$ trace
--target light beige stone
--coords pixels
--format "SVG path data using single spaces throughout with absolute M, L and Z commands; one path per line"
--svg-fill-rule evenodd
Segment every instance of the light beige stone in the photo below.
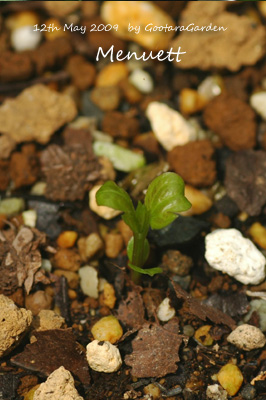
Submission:
M 74 101 L 67 95 L 58 93 L 41 84 L 37 84 L 26 89 L 14 99 L 7 99 L 0 107 L 0 133 L 7 135 L 13 140 L 18 143 L 35 140 L 42 144 L 46 144 L 54 133 L 58 129 L 66 123 L 72 121 L 77 114 L 77 110 Z
M 112 33 L 120 38 L 136 42 L 146 48 L 153 50 L 164 50 L 168 48 L 169 42 L 175 32 L 166 32 L 157 30 L 155 31 L 149 31 L 149 28 L 164 26 L 167 24 L 169 26 L 175 26 L 174 22 L 170 16 L 150 1 L 141 1 L 137 2 L 133 1 L 105 1 L 101 9 L 101 16 L 106 23 L 113 25 L 118 24 L 119 27 L 117 31 L 113 29 Z M 130 22 L 131 26 L 140 27 L 139 33 L 137 34 L 133 31 L 130 32 L 128 28 Z
M 237 347 L 241 349 L 246 351 L 250 351 L 264 346 L 266 342 L 265 336 L 264 335 L 260 329 L 254 326 L 248 324 L 244 324 L 239 326 L 234 330 L 231 333 L 227 338 L 228 342 L 233 344 Z
M 61 367 L 56 370 L 50 374 L 46 381 L 40 385 L 38 389 L 34 392 L 33 400 L 84 400 L 78 393 L 74 385 L 74 380 L 70 372 L 66 370 L 62 365 Z
M 23 308 L 18 308 L 13 301 L 4 295 L 0 295 L 0 357 L 1 357 L 13 349 L 19 342 L 24 333 L 26 332 L 30 325 L 32 321 L 32 312 Z

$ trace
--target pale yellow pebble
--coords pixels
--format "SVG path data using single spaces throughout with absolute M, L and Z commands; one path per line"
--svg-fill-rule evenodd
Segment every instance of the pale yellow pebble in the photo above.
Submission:
M 220 384 L 227 392 L 230 396 L 234 396 L 239 390 L 243 382 L 243 376 L 240 370 L 236 365 L 232 364 L 227 364 L 222 367 L 218 373 L 217 377 L 218 381 Z
M 160 8 L 150 1 L 122 1 L 118 2 L 114 1 L 105 1 L 101 8 L 101 16 L 106 23 L 113 25 L 118 24 L 119 27 L 117 31 L 113 29 L 112 33 L 120 38 L 136 42 L 145 47 L 151 50 L 164 50 L 168 49 L 170 41 L 174 34 L 174 32 L 162 31 L 149 31 L 153 28 L 167 25 L 170 26 L 175 26 L 174 22 L 170 16 Z M 141 27 L 138 33 L 131 31 L 130 33 L 129 22 L 131 26 Z
M 180 109 L 183 114 L 192 114 L 202 110 L 205 106 L 207 103 L 206 99 L 198 93 L 198 91 L 193 89 L 187 88 L 181 90 L 180 95 Z
M 43 196 L 45 194 L 46 186 L 47 188 L 47 183 L 45 182 L 38 182 L 31 188 L 30 192 L 32 195 L 41 196 Z
M 77 232 L 73 231 L 64 231 L 58 236 L 57 241 L 58 246 L 62 248 L 69 248 L 73 247 L 76 241 L 78 236 Z
M 116 301 L 115 291 L 113 285 L 112 285 L 108 282 L 104 284 L 103 290 L 103 294 L 102 296 L 103 300 L 103 304 L 111 309 L 113 309 L 115 305 Z
M 199 190 L 189 185 L 185 185 L 185 195 L 192 205 L 192 207 L 187 211 L 180 213 L 182 215 L 186 216 L 199 215 L 209 210 L 213 204 L 212 200 Z
M 64 37 L 67 36 L 68 32 L 69 31 L 64 31 L 63 27 L 61 26 L 60 21 L 56 18 L 49 18 L 48 20 L 44 21 L 47 27 L 51 26 L 54 28 L 44 32 L 44 35 L 47 40 L 54 40 L 60 37 Z
M 249 234 L 250 234 L 254 242 L 264 249 L 266 249 L 266 228 L 258 222 L 256 222 L 252 224 L 249 230 Z
M 121 326 L 118 320 L 113 315 L 109 315 L 111 316 L 104 317 L 94 324 L 91 330 L 92 336 L 93 334 L 94 339 L 101 341 L 108 341 L 113 344 L 114 343 L 118 341 L 122 336 L 123 335 L 123 331 Z
M 213 344 L 213 340 L 209 333 L 210 330 L 212 326 L 210 325 L 205 325 L 203 326 L 202 326 L 196 330 L 194 335 L 195 339 L 205 346 L 210 346 Z
M 83 261 L 86 261 L 92 258 L 104 249 L 104 244 L 101 238 L 98 233 L 92 233 L 86 237 L 80 238 L 77 243 L 80 255 Z
M 106 256 L 112 258 L 116 258 L 119 254 L 122 249 L 124 244 L 122 235 L 120 233 L 112 232 L 111 232 L 106 234 L 104 239 L 105 243 L 105 252 Z
M 161 396 L 161 392 L 158 386 L 152 383 L 144 387 L 143 391 L 145 395 L 149 395 L 151 396 L 153 400 L 156 400 L 160 398 Z
M 91 210 L 101 217 L 107 220 L 113 219 L 114 218 L 120 214 L 121 214 L 121 211 L 112 209 L 112 208 L 104 206 L 99 206 L 96 201 L 96 194 L 102 185 L 96 185 L 90 190 L 89 195 L 89 205 Z
M 260 13 L 265 17 L 266 17 L 266 3 L 263 1 L 258 1 L 260 2 L 256 2 L 258 3 L 256 4 L 259 9 Z
M 5 23 L 8 29 L 12 31 L 19 28 L 26 26 L 34 26 L 34 25 L 39 23 L 39 18 L 38 14 L 33 11 L 22 11 L 14 14 L 11 14 L 7 19 L 6 17 Z
M 128 76 L 129 72 L 126 63 L 122 62 L 115 62 L 109 64 L 102 69 L 97 76 L 95 84 L 96 88 L 97 87 L 116 86 L 117 84 Z

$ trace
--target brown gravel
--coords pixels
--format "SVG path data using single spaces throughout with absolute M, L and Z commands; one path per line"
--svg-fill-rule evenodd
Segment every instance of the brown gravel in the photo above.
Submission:
M 256 140 L 256 124 L 255 120 L 256 116 L 255 113 L 250 106 L 241 100 L 234 96 L 226 93 L 223 93 L 212 100 L 207 106 L 204 111 L 204 122 L 209 128 L 219 135 L 223 143 L 231 149 L 235 151 L 252 148 L 255 146 Z
M 69 58 L 66 69 L 70 74 L 74 85 L 80 90 L 84 90 L 90 87 L 91 87 L 94 82 L 96 75 L 96 70 L 94 65 L 88 62 L 87 62 L 85 58 L 79 55 L 75 55 Z
M 133 137 L 138 134 L 140 129 L 138 120 L 133 117 L 129 117 L 120 112 L 116 111 L 117 112 L 109 112 L 105 114 L 102 124 L 102 128 L 104 132 L 109 133 L 111 136 L 116 137 L 129 139 Z
M 36 152 L 35 146 L 31 144 L 27 145 L 24 145 L 21 152 L 17 152 L 13 153 L 11 157 L 10 168 L 10 176 L 13 181 L 16 188 L 33 184 L 37 180 L 39 173 L 39 165 L 38 158 Z
M 188 144 L 181 146 L 176 146 L 172 151 L 168 152 L 167 159 L 171 167 L 177 174 L 181 175 L 185 182 L 197 187 L 205 187 L 213 184 L 216 178 L 216 169 L 215 162 L 213 159 L 214 153 L 214 149 L 210 141 L 206 140 L 200 140 L 202 141 L 189 142 Z

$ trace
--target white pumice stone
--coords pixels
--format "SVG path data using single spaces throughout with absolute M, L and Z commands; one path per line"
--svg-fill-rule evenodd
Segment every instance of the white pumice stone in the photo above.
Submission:
M 22 217 L 25 225 L 30 227 L 35 228 L 37 220 L 37 214 L 36 210 L 27 210 L 22 213 Z
M 102 341 L 94 340 L 87 345 L 87 352 L 86 354 L 89 365 L 93 370 L 100 372 L 111 373 L 116 371 L 120 368 L 122 364 L 122 360 L 120 354 L 119 349 L 108 341 Z
M 150 122 L 153 131 L 157 139 L 166 151 L 171 151 L 175 147 L 179 145 L 184 145 L 191 141 L 196 140 L 196 131 L 194 127 L 185 120 L 181 114 L 177 111 L 169 107 L 165 104 L 158 102 L 152 102 L 147 106 L 146 114 Z
M 247 285 L 249 284 L 256 285 L 262 282 L 265 278 L 265 258 L 264 256 L 249 239 L 243 237 L 240 231 L 233 228 L 231 229 L 219 229 L 214 231 L 206 236 L 205 241 L 206 246 L 205 257 L 211 267 L 233 277 L 240 282 Z
M 37 48 L 42 38 L 42 35 L 40 31 L 33 31 L 34 27 L 32 26 L 27 26 L 29 25 L 15 29 L 11 34 L 11 38 L 10 38 L 12 46 L 13 47 L 15 51 L 19 52 L 27 50 L 33 50 Z
M 33 400 L 83 400 L 83 397 L 79 396 L 79 395 L 74 385 L 74 380 L 70 372 L 61 366 L 50 374 L 45 382 L 40 385 L 38 389 L 34 392 Z
M 175 309 L 174 308 L 170 306 L 170 300 L 167 296 L 160 304 L 158 307 L 157 312 L 158 319 L 163 322 L 169 321 L 170 319 L 174 317 L 175 313 Z
M 98 274 L 97 270 L 93 267 L 88 265 L 83 267 L 79 269 L 80 283 L 81 289 L 84 294 L 93 298 L 98 298 L 98 286 L 99 282 L 98 278 Z
M 266 342 L 265 336 L 264 335 L 260 329 L 254 326 L 248 324 L 244 324 L 239 326 L 234 330 L 233 330 L 227 338 L 227 342 L 231 343 L 240 349 L 247 351 L 250 351 L 254 349 L 260 348 L 264 346 Z
M 265 120 L 266 120 L 266 91 L 261 91 L 263 92 L 254 93 L 256 94 L 251 95 L 250 99 L 250 103 L 253 109 Z
M 208 386 L 206 391 L 206 395 L 209 400 L 227 400 L 228 396 L 227 395 L 226 389 L 225 391 L 221 386 L 217 384 L 213 384 Z
M 141 92 L 145 94 L 151 93 L 153 91 L 154 87 L 153 81 L 149 73 L 141 69 L 136 69 L 130 74 L 129 79 L 129 81 Z

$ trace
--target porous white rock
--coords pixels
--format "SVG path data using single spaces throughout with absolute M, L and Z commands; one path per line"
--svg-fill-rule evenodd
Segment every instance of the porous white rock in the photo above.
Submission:
M 31 311 L 23 308 L 18 308 L 13 301 L 4 295 L 0 295 L 0 357 L 1 357 L 14 348 L 19 342 L 24 333 L 29 327 L 32 321 L 32 315 Z
M 257 285 L 265 279 L 265 257 L 249 239 L 243 237 L 240 231 L 233 228 L 231 229 L 218 229 L 208 234 L 205 239 L 206 250 L 205 253 L 205 257 L 211 267 L 228 274 L 243 284 L 248 284 Z
M 251 95 L 250 99 L 250 103 L 253 109 L 265 120 L 266 120 L 266 91 L 261 91 L 263 92 L 254 93 L 256 94 Z
M 151 93 L 153 90 L 154 86 L 152 78 L 149 73 L 141 69 L 136 69 L 130 74 L 129 79 L 129 81 L 141 92 L 145 94 Z
M 225 391 L 221 386 L 217 384 L 212 384 L 214 385 L 210 385 L 207 387 L 206 394 L 207 398 L 211 400 L 227 400 L 228 396 L 227 395 L 226 389 Z
M 170 305 L 170 300 L 167 296 L 160 304 L 158 307 L 157 312 L 158 319 L 163 322 L 169 321 L 170 319 L 174 317 L 175 313 L 175 309 Z
M 37 48 L 42 38 L 42 35 L 40 31 L 34 31 L 34 27 L 32 26 L 27 25 L 16 29 L 12 31 L 10 39 L 11 41 L 12 46 L 15 50 L 15 51 L 19 52 L 27 50 L 33 50 Z
M 184 145 L 196 138 L 196 131 L 194 127 L 185 120 L 181 114 L 177 111 L 169 107 L 165 104 L 158 102 L 152 102 L 147 106 L 146 114 L 151 124 L 152 129 L 157 139 L 164 148 L 165 150 L 169 151 L 178 145 Z
M 100 372 L 111 373 L 116 371 L 120 368 L 122 364 L 122 360 L 120 354 L 119 349 L 108 341 L 102 341 L 94 340 L 88 344 L 86 348 L 87 350 L 86 356 L 90 367 L 94 370 Z
M 246 351 L 250 351 L 254 349 L 260 348 L 264 346 L 266 342 L 266 340 L 264 335 L 259 328 L 256 327 L 248 324 L 244 324 L 239 326 L 234 330 L 233 330 L 227 338 L 228 342 L 233 344 L 237 347 L 241 349 Z
M 80 284 L 82 291 L 84 294 L 93 298 L 98 298 L 98 286 L 99 282 L 98 277 L 98 273 L 96 269 L 94 267 L 90 266 L 85 266 L 79 269 L 80 283 Z
M 46 381 L 40 385 L 38 389 L 34 392 L 33 400 L 84 400 L 78 393 L 74 385 L 74 380 L 70 372 L 61 366 L 49 375 Z

